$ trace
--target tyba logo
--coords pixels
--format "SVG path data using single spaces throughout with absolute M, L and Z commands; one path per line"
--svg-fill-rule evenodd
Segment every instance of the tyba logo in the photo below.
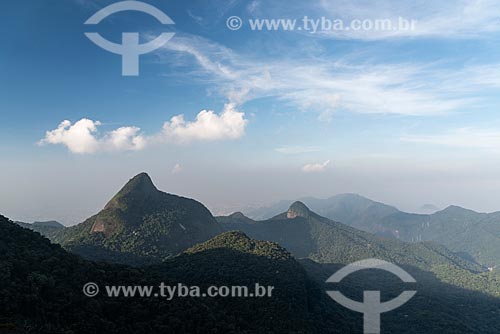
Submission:
M 133 33 L 127 32 L 122 33 L 122 44 L 117 44 L 103 38 L 99 33 L 88 32 L 84 34 L 94 43 L 105 50 L 122 56 L 122 76 L 139 76 L 139 56 L 143 54 L 149 53 L 165 45 L 176 33 L 163 33 L 155 39 L 145 44 L 139 44 L 139 33 Z M 157 8 L 149 4 L 137 1 L 122 1 L 103 8 L 96 13 L 85 22 L 86 25 L 94 25 L 99 24 L 102 20 L 115 13 L 126 11 L 136 11 L 145 13 L 151 15 L 164 25 L 175 24 L 171 18 Z
M 348 298 L 339 291 L 327 291 L 328 295 L 338 303 L 351 310 L 358 312 L 363 313 L 364 317 L 364 334 L 380 334 L 380 320 L 381 314 L 395 309 L 401 306 L 410 300 L 416 293 L 416 291 L 403 291 L 398 297 L 386 302 L 381 302 L 381 295 L 380 291 L 364 291 L 364 295 L 363 302 L 359 302 Z M 391 263 L 382 260 L 374 259 L 366 259 L 348 265 L 339 270 L 326 281 L 328 283 L 339 283 L 347 276 L 358 271 L 368 269 L 380 269 L 391 273 L 397 276 L 405 283 L 416 283 L 415 279 L 409 274 L 401 268 Z

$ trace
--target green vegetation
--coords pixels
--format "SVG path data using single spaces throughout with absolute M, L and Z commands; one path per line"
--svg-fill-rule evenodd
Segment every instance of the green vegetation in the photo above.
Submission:
M 454 206 L 452 206 L 430 215 L 416 215 L 401 213 L 389 216 L 380 221 L 379 225 L 383 228 L 390 231 L 398 231 L 397 236 L 401 240 L 410 242 L 432 240 L 443 245 L 456 252 L 460 252 L 466 257 L 470 257 L 474 259 L 485 266 L 490 267 L 500 266 L 500 213 L 495 213 L 489 214 L 479 213 Z
M 311 211 L 302 203 L 294 203 L 287 212 L 265 221 L 253 222 L 248 222 L 241 219 L 233 220 L 227 217 L 219 219 L 224 229 L 231 230 L 240 230 L 246 233 L 252 238 L 277 242 L 300 258 L 309 258 L 322 263 L 350 263 L 362 259 L 374 257 L 401 264 L 410 265 L 428 270 L 437 265 L 448 264 L 474 272 L 484 271 L 482 267 L 464 259 L 449 251 L 445 248 L 433 243 L 406 243 L 393 239 L 388 239 L 376 236 L 330 220 L 320 216 Z
M 273 243 L 253 241 L 241 233 L 227 233 L 192 249 L 188 253 L 172 258 L 160 265 L 140 269 L 102 263 L 98 264 L 86 261 L 68 253 L 39 235 L 15 225 L 0 216 L 0 276 L 2 283 L 0 290 L 0 331 L 10 328 L 10 333 L 71 333 L 75 334 L 102 333 L 262 333 L 344 333 L 352 330 L 351 320 L 345 318 L 345 311 L 327 307 L 329 301 L 324 293 L 307 275 L 304 270 L 284 249 Z M 257 283 L 276 287 L 271 298 L 175 298 L 169 301 L 161 298 L 108 298 L 101 295 L 94 298 L 84 297 L 81 287 L 88 282 L 95 282 L 101 285 L 138 285 L 155 286 L 162 282 L 168 285 L 182 284 L 205 288 L 210 285 L 225 286 L 240 285 L 252 287 Z
M 221 232 L 221 228 L 209 211 L 199 202 L 189 199 L 165 193 L 156 189 L 148 175 L 143 173 L 131 179 L 109 202 L 101 212 L 76 226 L 62 230 L 50 239 L 68 249 L 89 259 L 110 261 L 122 263 L 135 264 L 142 258 L 160 261 L 175 255 L 196 244 L 207 240 Z
M 27 228 L 39 233 L 44 236 L 51 238 L 55 237 L 59 232 L 65 228 L 65 226 L 55 221 L 48 221 L 44 222 L 35 222 L 31 224 L 22 222 L 14 222 L 17 224 L 25 228 Z
M 308 210 L 303 203 L 294 203 L 287 212 L 265 221 L 252 221 L 239 215 L 235 220 L 232 216 L 218 218 L 224 228 L 228 230 L 241 230 L 253 238 L 277 242 L 291 251 L 294 256 L 301 258 L 308 258 L 320 263 L 328 264 L 332 263 L 345 264 L 368 258 L 377 258 L 431 273 L 434 281 L 441 281 L 468 290 L 477 291 L 500 298 L 500 277 L 497 272 L 486 272 L 485 268 L 452 252 L 445 247 L 433 242 L 407 243 L 392 238 L 388 239 L 376 236 L 330 220 L 320 216 Z
M 496 272 L 485 272 L 485 268 L 461 254 L 457 254 L 434 242 L 406 243 L 396 239 L 377 236 L 325 218 L 311 211 L 301 202 L 294 202 L 286 212 L 264 221 L 255 221 L 239 213 L 215 219 L 200 202 L 157 191 L 147 174 L 139 174 L 127 183 L 98 214 L 71 228 L 63 228 L 54 223 L 20 224 L 23 228 L 0 216 L 0 305 L 0 332 L 17 333 L 169 333 L 361 333 L 363 317 L 338 305 L 324 293 L 332 287 L 324 283 L 326 278 L 345 264 L 371 257 L 384 259 L 402 266 L 418 280 L 415 288 L 419 293 L 402 308 L 383 316 L 383 332 L 418 334 L 423 333 L 438 334 L 495 333 L 500 330 L 500 292 L 500 278 Z M 205 289 L 211 286 L 274 286 L 273 296 L 268 298 L 177 298 L 170 300 L 159 298 L 109 298 L 102 295 L 95 298 L 86 298 L 81 290 L 86 282 L 95 282 L 102 286 L 109 285 L 156 286 L 161 282 L 174 286 L 180 283 Z M 403 283 L 386 273 L 374 270 L 353 275 L 341 283 L 338 288 L 354 299 L 361 300 L 363 290 L 381 290 L 383 299 L 391 299 L 407 288 Z M 369 217 L 395 217 L 401 214 L 388 207 L 356 198 L 356 205 L 346 205 L 347 197 L 336 206 L 350 222 L 361 222 Z M 493 217 L 488 223 L 488 215 L 478 218 L 475 213 L 458 208 L 451 208 L 435 214 L 444 222 L 468 215 L 469 223 L 460 226 L 487 224 L 491 230 L 496 228 Z M 415 226 L 428 226 L 422 222 L 412 223 L 413 216 L 380 225 L 378 233 L 392 235 L 392 225 L 404 220 L 407 224 L 397 232 L 404 236 Z M 39 235 L 43 234 L 84 258 L 131 265 L 136 267 L 84 260 Z M 363 215 L 356 210 L 363 207 Z M 299 263 L 294 257 L 304 258 Z
M 206 242 L 197 245 L 185 251 L 185 254 L 193 254 L 202 252 L 207 250 L 224 248 L 243 253 L 250 254 L 276 260 L 285 260 L 289 261 L 293 259 L 292 255 L 286 250 L 276 243 L 265 241 L 256 241 L 251 239 L 240 231 L 233 231 L 224 233 Z
M 457 267 L 446 265 L 440 265 L 433 268 L 433 270 L 438 278 L 443 281 L 449 282 L 455 286 L 461 287 L 465 289 L 486 293 L 496 297 L 500 297 L 500 274 L 496 271 L 480 273 L 481 274 L 475 274 Z
M 319 199 L 310 197 L 299 199 L 314 212 L 324 217 L 355 227 L 362 225 L 369 220 L 375 222 L 382 218 L 394 213 L 399 212 L 397 208 L 377 202 L 368 199 L 356 194 L 341 194 L 325 199 Z M 247 214 L 250 217 L 260 220 L 266 220 L 282 212 L 287 210 L 294 201 L 282 201 L 274 205 L 267 207 L 250 210 Z
M 299 263 L 284 249 L 276 243 L 252 240 L 240 232 L 226 232 L 158 265 L 140 268 L 89 262 L 67 252 L 38 234 L 18 226 L 0 216 L 0 276 L 2 283 L 0 290 L 0 332 L 47 334 L 51 333 L 77 334 L 100 333 L 218 333 L 249 334 L 254 333 L 277 334 L 362 333 L 362 316 L 345 309 L 328 298 L 324 291 L 330 288 L 323 283 L 329 275 L 338 269 L 339 265 L 321 265 L 309 260 Z M 419 285 L 417 296 L 399 310 L 383 315 L 383 333 L 442 334 L 495 333 L 500 330 L 498 300 L 479 293 L 443 284 L 431 274 L 414 267 L 404 267 L 416 277 Z M 169 301 L 161 298 L 110 298 L 100 295 L 94 298 L 85 298 L 81 289 L 86 282 L 95 282 L 101 285 L 139 285 L 154 286 L 161 282 L 172 286 L 180 282 L 189 286 L 252 286 L 257 283 L 276 287 L 271 298 L 175 298 Z M 393 278 L 369 271 L 368 276 L 346 280 L 340 288 L 347 295 L 357 299 L 366 282 L 383 291 L 383 298 L 392 297 L 405 288 Z
M 393 207 L 373 201 L 355 194 L 344 194 L 325 199 L 304 198 L 304 202 L 315 212 L 322 216 L 370 233 L 381 236 L 395 238 L 407 242 L 419 242 L 432 241 L 443 245 L 454 252 L 459 253 L 465 258 L 474 260 L 486 267 L 500 267 L 500 212 L 487 214 L 481 213 L 455 206 L 451 206 L 441 211 L 431 214 L 414 214 L 402 212 Z M 264 218 L 269 218 L 285 210 L 286 205 L 290 205 L 291 201 L 283 201 L 273 206 L 250 211 L 251 217 Z
M 434 273 L 411 266 L 402 266 L 416 279 L 417 283 L 411 284 L 402 283 L 398 278 L 391 274 L 378 270 L 365 270 L 350 275 L 339 284 L 324 283 L 330 275 L 342 267 L 337 264 L 319 264 L 309 260 L 301 260 L 302 264 L 310 275 L 316 278 L 318 284 L 323 284 L 325 290 L 339 289 L 347 296 L 356 300 L 362 300 L 362 291 L 369 290 L 380 290 L 382 295 L 382 300 L 389 300 L 397 296 L 404 290 L 415 289 L 418 293 L 407 303 L 394 311 L 382 314 L 382 333 L 405 333 L 410 334 L 433 333 L 497 333 L 500 329 L 500 323 L 498 319 L 500 312 L 499 299 L 479 292 L 466 289 L 441 281 Z M 462 272 L 466 271 L 453 267 L 451 267 Z

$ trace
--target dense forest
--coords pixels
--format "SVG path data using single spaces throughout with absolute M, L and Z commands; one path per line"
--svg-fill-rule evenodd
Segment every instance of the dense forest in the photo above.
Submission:
M 167 332 L 186 333 L 341 333 L 349 330 L 350 322 L 343 318 L 347 312 L 341 311 L 333 318 L 323 305 L 327 303 L 327 296 L 310 280 L 302 267 L 282 248 L 275 244 L 263 242 L 255 242 L 240 233 L 231 233 L 220 235 L 210 243 L 199 246 L 158 266 L 138 269 L 119 265 L 89 262 L 67 252 L 36 233 L 20 227 L 0 217 L 0 277 L 3 283 L 0 289 L 0 327 L 4 332 L 23 333 L 159 333 Z M 203 287 L 210 285 L 224 286 L 261 284 L 276 286 L 276 291 L 271 298 L 248 298 L 243 301 L 238 298 L 179 298 L 168 301 L 161 298 L 110 298 L 102 296 L 91 298 L 84 296 L 82 288 L 86 282 L 95 282 L 102 286 L 109 285 L 130 285 L 153 286 L 161 282 L 174 285 L 178 283 Z
M 356 194 L 341 194 L 324 199 L 308 198 L 300 199 L 312 210 L 322 216 L 370 233 L 407 242 L 421 242 L 430 241 L 438 243 L 453 251 L 468 257 L 488 267 L 500 266 L 500 212 L 486 213 L 477 212 L 453 205 L 432 213 L 420 214 L 400 211 L 396 208 L 364 197 Z M 247 215 L 252 218 L 260 220 L 267 220 L 286 210 L 294 201 L 282 201 L 268 207 L 252 209 L 248 210 Z
M 0 328 L 7 333 L 161 333 L 165 332 L 200 333 L 362 333 L 362 320 L 359 314 L 347 310 L 334 303 L 325 293 L 324 282 L 327 276 L 342 265 L 321 265 L 310 260 L 297 262 L 290 253 L 276 243 L 252 240 L 240 232 L 227 232 L 218 236 L 160 264 L 138 268 L 104 263 L 89 262 L 67 252 L 35 232 L 20 227 L 2 217 L 0 221 L 0 250 L 2 254 L 0 265 L 0 276 L 4 283 L 0 289 Z M 383 316 L 385 333 L 403 332 L 410 333 L 491 333 L 500 330 L 497 318 L 500 312 L 497 299 L 481 294 L 442 283 L 431 274 L 416 268 L 407 268 L 418 280 L 419 293 L 413 300 L 396 312 Z M 276 287 L 272 298 L 179 298 L 168 301 L 156 298 L 112 298 L 101 296 L 91 298 L 83 296 L 82 287 L 86 282 L 95 282 L 101 285 L 155 285 L 161 282 L 174 285 L 180 282 L 203 287 L 210 285 L 236 285 L 251 286 L 256 283 Z M 389 297 L 404 286 L 383 274 L 371 272 L 369 277 L 356 277 L 343 285 L 342 289 L 356 297 L 367 282 L 373 283 Z

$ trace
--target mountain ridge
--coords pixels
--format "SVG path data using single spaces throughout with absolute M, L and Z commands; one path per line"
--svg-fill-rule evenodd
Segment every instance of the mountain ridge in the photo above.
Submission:
M 464 259 L 436 244 L 428 243 L 409 244 L 393 239 L 386 239 L 332 220 L 321 216 L 313 212 L 303 202 L 294 202 L 288 210 L 268 220 L 248 222 L 240 220 L 232 220 L 227 217 L 218 218 L 225 230 L 240 230 L 255 239 L 276 242 L 288 249 L 296 258 L 310 258 L 321 263 L 350 263 L 361 259 L 374 257 L 384 259 L 394 263 L 412 265 L 429 271 L 435 265 L 449 264 L 477 272 L 485 271 L 481 266 Z
M 484 213 L 464 208 L 453 204 L 432 214 L 403 212 L 391 206 L 354 194 L 343 194 L 324 199 L 305 198 L 301 200 L 314 211 L 321 215 L 333 220 L 338 221 L 363 231 L 387 238 L 393 238 L 408 242 L 432 241 L 442 244 L 454 252 L 463 254 L 464 258 L 471 258 L 487 267 L 500 267 L 500 212 Z M 282 200 L 277 205 L 254 211 L 253 215 L 272 217 L 284 211 L 283 205 L 287 202 Z M 252 210 L 248 216 L 252 219 Z
M 94 333 L 126 334 L 131 333 L 207 333 L 207 329 L 214 333 L 286 333 L 303 334 L 352 332 L 353 316 L 339 307 L 327 304 L 328 298 L 317 284 L 311 280 L 299 263 L 284 249 L 272 243 L 252 240 L 240 232 L 228 232 L 154 266 L 136 268 L 120 265 L 90 262 L 70 253 L 38 234 L 17 225 L 0 215 L 0 277 L 2 284 L 0 291 L 0 333 L 36 333 L 40 334 L 63 333 L 85 334 Z M 90 281 L 100 285 L 155 286 L 161 282 L 169 286 L 182 285 L 206 289 L 210 286 L 243 286 L 253 290 L 257 282 L 269 292 L 269 286 L 274 287 L 271 297 L 255 298 L 228 298 L 221 297 L 205 298 L 129 298 L 125 297 L 107 298 L 103 293 L 93 298 L 85 296 L 81 288 Z

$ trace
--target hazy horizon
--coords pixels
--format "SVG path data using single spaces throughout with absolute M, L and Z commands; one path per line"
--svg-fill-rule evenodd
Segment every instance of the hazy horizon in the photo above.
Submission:
M 2 214 L 14 220 L 26 222 L 56 220 L 68 226 L 74 225 L 82 222 L 87 218 L 99 212 L 112 197 L 131 178 L 140 172 L 138 172 L 120 181 L 111 182 L 109 176 L 94 180 L 103 188 L 104 181 L 109 183 L 108 189 L 95 192 L 92 202 L 88 201 L 88 194 L 92 192 L 94 187 L 91 181 L 81 183 L 82 192 L 74 188 L 78 185 L 65 182 L 70 188 L 62 187 L 60 195 L 53 198 L 52 206 L 46 206 L 49 201 L 44 201 L 44 207 L 35 204 L 27 210 L 23 207 Z M 214 204 L 214 196 L 203 198 L 203 191 L 197 190 L 196 184 L 190 185 L 193 195 L 181 190 L 186 188 L 182 182 L 174 182 L 177 191 L 168 190 L 168 185 L 172 180 L 167 175 L 163 177 L 155 177 L 155 174 L 148 173 L 159 190 L 197 200 L 204 204 L 215 215 L 227 215 L 237 211 L 246 211 L 253 209 L 270 206 L 281 201 L 294 201 L 309 197 L 320 199 L 324 199 L 338 195 L 351 193 L 362 196 L 374 201 L 393 206 L 404 212 L 418 213 L 423 205 L 430 204 L 434 205 L 441 210 L 451 205 L 455 205 L 479 212 L 495 212 L 500 210 L 480 210 L 457 203 L 420 202 L 407 203 L 406 206 L 399 204 L 397 198 L 399 193 L 392 194 L 386 191 L 383 195 L 388 199 L 381 198 L 376 195 L 368 195 L 360 191 L 342 191 L 315 195 L 311 193 L 302 195 L 297 192 L 301 190 L 294 189 L 298 194 L 294 196 L 286 195 L 291 193 L 294 187 L 290 188 L 287 194 L 283 193 L 283 197 L 278 197 L 268 200 L 256 200 L 258 195 L 248 197 L 248 202 L 237 202 L 234 197 L 232 201 L 224 202 L 220 205 Z M 76 202 L 83 201 L 88 205 L 83 206 L 72 203 L 67 205 L 67 208 L 60 208 L 60 200 L 66 198 L 67 202 L 69 197 Z M 236 187 L 227 190 L 231 193 L 236 192 Z M 283 177 L 282 186 L 288 178 Z M 318 178 L 316 188 L 322 180 Z M 214 182 L 206 186 L 215 187 Z M 33 197 L 32 203 L 37 203 Z M 259 191 L 254 188 L 252 191 Z

